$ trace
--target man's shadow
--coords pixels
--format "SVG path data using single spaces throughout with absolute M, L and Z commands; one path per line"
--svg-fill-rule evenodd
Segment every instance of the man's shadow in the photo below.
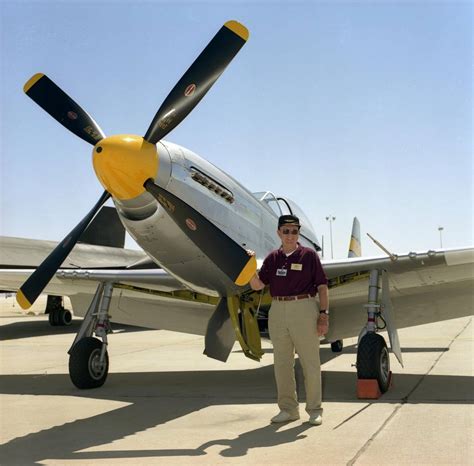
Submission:
M 119 459 L 134 457 L 147 458 L 188 456 L 190 457 L 207 455 L 207 450 L 212 447 L 219 445 L 228 447 L 219 452 L 219 455 L 225 457 L 239 457 L 247 455 L 248 451 L 253 448 L 268 448 L 288 443 L 292 443 L 307 437 L 303 432 L 312 427 L 309 423 L 300 423 L 293 427 L 282 430 L 285 425 L 279 424 L 272 424 L 239 434 L 237 438 L 231 439 L 217 439 L 206 442 L 194 449 L 160 449 L 138 450 L 122 450 L 104 451 L 74 452 L 70 457 L 76 460 Z
M 232 457 L 245 456 L 251 448 L 271 447 L 287 443 L 291 443 L 307 437 L 301 434 L 312 426 L 308 423 L 300 424 L 284 430 L 279 430 L 283 425 L 271 424 L 254 430 L 242 433 L 236 439 L 219 439 L 206 442 L 196 449 L 204 452 L 208 448 L 215 445 L 229 446 L 223 450 L 219 454 L 226 457 Z

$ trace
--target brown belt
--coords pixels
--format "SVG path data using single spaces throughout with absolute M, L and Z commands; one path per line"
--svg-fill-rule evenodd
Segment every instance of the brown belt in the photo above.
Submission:
M 301 294 L 303 295 L 284 296 L 276 296 L 272 298 L 279 301 L 290 301 L 297 300 L 306 299 L 314 297 L 313 295 L 307 294 Z

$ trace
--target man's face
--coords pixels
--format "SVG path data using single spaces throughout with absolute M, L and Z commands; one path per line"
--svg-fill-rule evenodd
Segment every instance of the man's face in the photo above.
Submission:
M 299 228 L 297 225 L 285 224 L 278 228 L 277 233 L 280 238 L 283 245 L 289 247 L 296 247 L 299 236 Z

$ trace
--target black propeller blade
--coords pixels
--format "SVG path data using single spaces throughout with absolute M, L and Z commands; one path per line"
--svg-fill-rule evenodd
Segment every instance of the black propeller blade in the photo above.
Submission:
M 197 211 L 186 203 L 166 190 L 156 185 L 150 178 L 144 185 L 145 189 L 152 194 L 181 229 L 233 282 L 239 286 L 245 286 L 256 271 L 256 261 L 255 256 L 249 257 L 245 249 L 237 243 Z
M 203 97 L 248 39 L 248 30 L 237 21 L 227 21 L 183 76 L 167 97 L 155 116 L 145 136 L 148 142 L 155 144 L 184 119 Z M 162 204 L 180 227 L 231 280 L 240 287 L 247 284 L 256 269 L 256 261 L 254 257 L 249 257 L 243 248 L 191 207 L 170 193 L 160 188 L 150 179 L 145 184 L 146 189 Z M 25 93 L 54 118 L 73 133 L 94 146 L 105 137 L 97 123 L 72 99 L 44 74 L 37 73 L 24 86 Z M 48 283 L 74 246 L 96 213 L 109 197 L 109 193 L 105 191 L 97 203 L 87 215 L 51 253 L 28 279 L 17 293 L 17 301 L 25 309 L 30 307 Z
M 24 92 L 34 101 L 55 119 L 73 133 L 87 142 L 93 145 L 105 137 L 101 129 L 88 113 L 84 110 L 52 81 L 45 74 L 39 73 L 33 76 L 24 86 Z
M 68 234 L 39 266 L 35 271 L 22 286 L 17 293 L 17 301 L 23 309 L 28 309 L 34 302 L 41 293 L 68 255 L 101 206 L 106 202 L 111 195 L 105 190 L 99 200 L 91 210 L 72 231 Z
M 248 30 L 242 25 L 235 21 L 228 21 L 218 32 L 174 87 L 157 112 L 144 137 L 150 143 L 155 144 L 179 124 L 195 107 L 222 73 L 226 67 L 245 43 L 248 38 Z
M 213 314 L 209 320 L 205 337 L 205 345 L 204 354 L 214 359 L 224 362 L 226 362 L 236 339 L 236 334 L 233 328 L 232 322 L 230 318 L 227 302 L 227 298 L 223 297 L 220 301 Z

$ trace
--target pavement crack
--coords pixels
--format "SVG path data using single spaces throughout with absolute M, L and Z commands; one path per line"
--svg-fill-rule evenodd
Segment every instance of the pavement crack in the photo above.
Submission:
M 368 403 L 368 404 L 353 414 L 349 417 L 333 428 L 334 431 L 352 419 L 365 410 L 369 407 L 370 407 L 372 403 Z
M 402 404 L 407 403 L 409 398 L 416 390 L 426 378 L 432 371 L 438 363 L 445 353 L 449 351 L 452 345 L 457 339 L 469 326 L 472 322 L 472 317 L 452 339 L 449 343 L 447 347 L 446 351 L 440 352 L 440 353 L 426 373 L 423 375 L 410 391 L 402 400 Z
M 401 403 L 403 404 L 398 405 L 388 417 L 382 424 L 379 428 L 366 442 L 351 460 L 347 464 L 347 466 L 353 466 L 358 459 L 369 447 L 378 435 L 398 412 L 402 407 L 406 403 Z M 374 403 L 372 403 L 368 406 L 370 406 Z
M 358 459 L 365 453 L 376 438 L 401 409 L 405 404 L 409 403 L 409 399 L 410 397 L 432 371 L 445 353 L 450 350 L 451 346 L 456 340 L 472 323 L 472 317 L 451 340 L 446 350 L 441 352 L 426 373 L 422 375 L 418 381 L 405 397 L 403 397 L 400 404 L 396 406 L 392 412 L 377 430 L 365 443 L 358 451 L 355 455 L 347 464 L 347 466 L 351 466 L 355 464 Z M 342 423 L 343 424 L 361 412 L 362 410 L 359 411 Z M 364 408 L 364 409 L 375 404 L 371 403 Z

